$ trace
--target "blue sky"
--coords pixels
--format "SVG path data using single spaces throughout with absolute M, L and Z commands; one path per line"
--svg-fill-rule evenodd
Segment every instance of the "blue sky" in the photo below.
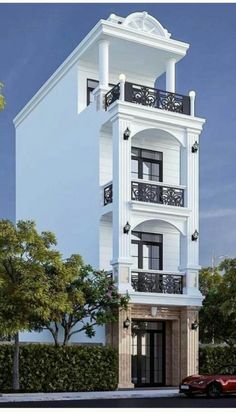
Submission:
M 100 18 L 107 18 L 111 12 L 123 16 L 135 11 L 146 11 L 158 19 L 172 34 L 172 38 L 190 43 L 190 49 L 187 56 L 177 66 L 177 91 L 186 95 L 191 88 L 197 91 L 196 106 L 197 115 L 208 119 L 201 137 L 200 164 L 201 171 L 200 178 L 200 260 L 202 265 L 210 265 L 212 252 L 218 257 L 224 255 L 235 257 L 236 235 L 236 165 L 235 161 L 236 145 L 236 106 L 235 102 L 236 88 L 236 48 L 236 4 L 162 4 L 140 3 L 121 4 L 117 3 L 97 4 L 4 4 L 0 3 L 0 79 L 5 85 L 7 104 L 5 111 L 0 114 L 0 217 L 14 219 L 15 151 L 13 118 L 78 44 Z

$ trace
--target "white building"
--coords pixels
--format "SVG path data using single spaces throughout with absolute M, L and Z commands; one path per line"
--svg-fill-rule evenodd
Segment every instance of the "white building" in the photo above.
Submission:
M 199 162 L 198 143 L 204 120 L 194 115 L 194 91 L 185 96 L 175 93 L 175 66 L 185 55 L 190 45 L 172 39 L 170 33 L 154 18 L 144 12 L 131 14 L 126 19 L 113 14 L 106 20 L 100 20 L 73 52 L 15 118 L 16 136 L 16 219 L 35 219 L 39 228 L 55 231 L 59 241 L 59 248 L 67 256 L 78 251 L 94 267 L 111 271 L 121 293 L 129 292 L 130 302 L 128 312 L 120 314 L 119 322 L 112 327 L 98 329 L 94 342 L 107 342 L 119 348 L 119 387 L 177 385 L 183 376 L 196 372 L 198 368 L 198 311 L 203 299 L 198 289 L 199 251 Z M 49 335 L 32 333 L 20 335 L 22 341 L 49 341 Z M 166 91 L 155 89 L 156 81 L 164 72 L 166 76 Z M 76 341 L 90 341 L 85 337 L 76 337 Z

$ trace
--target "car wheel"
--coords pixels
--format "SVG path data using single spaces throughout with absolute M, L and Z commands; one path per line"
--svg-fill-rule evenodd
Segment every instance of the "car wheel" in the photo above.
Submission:
M 221 388 L 221 387 L 220 383 L 216 382 L 211 382 L 213 383 L 210 383 L 207 389 L 207 396 L 211 398 L 215 398 L 220 397 L 221 393 L 222 393 Z

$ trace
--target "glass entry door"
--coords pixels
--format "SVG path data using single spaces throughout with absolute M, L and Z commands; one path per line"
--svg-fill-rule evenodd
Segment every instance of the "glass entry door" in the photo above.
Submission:
M 161 386 L 165 384 L 165 342 L 164 344 L 165 333 L 164 329 L 165 325 L 164 322 L 160 322 L 132 321 L 132 382 L 138 387 L 144 386 L 149 387 Z

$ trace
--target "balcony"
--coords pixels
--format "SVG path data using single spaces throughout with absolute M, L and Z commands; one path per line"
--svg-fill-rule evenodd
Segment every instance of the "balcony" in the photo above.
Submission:
M 144 202 L 175 206 L 184 207 L 184 189 L 179 187 L 178 188 L 174 186 L 162 184 L 163 183 L 154 184 L 141 180 L 139 181 L 131 181 L 131 200 Z M 105 185 L 103 191 L 103 202 L 104 206 L 111 204 L 113 200 L 112 183 L 108 183 L 110 184 Z
M 160 271 L 148 270 L 140 270 L 140 269 L 136 271 L 132 271 L 131 280 L 131 284 L 135 291 L 140 292 L 156 293 L 169 294 L 183 294 L 183 285 L 184 273 L 177 273 Z
M 149 87 L 147 86 L 135 84 L 136 83 L 124 82 L 124 100 L 132 103 L 141 105 L 160 109 L 179 113 L 187 115 L 190 115 L 190 97 Z M 121 90 L 120 83 L 117 83 L 105 96 L 105 108 L 107 109 L 112 103 L 120 98 L 121 94 Z
M 167 186 L 160 183 L 158 184 L 153 184 L 141 181 L 131 181 L 131 199 L 135 201 L 147 202 L 161 204 L 176 206 L 183 207 L 184 205 L 184 189 L 171 186 Z

